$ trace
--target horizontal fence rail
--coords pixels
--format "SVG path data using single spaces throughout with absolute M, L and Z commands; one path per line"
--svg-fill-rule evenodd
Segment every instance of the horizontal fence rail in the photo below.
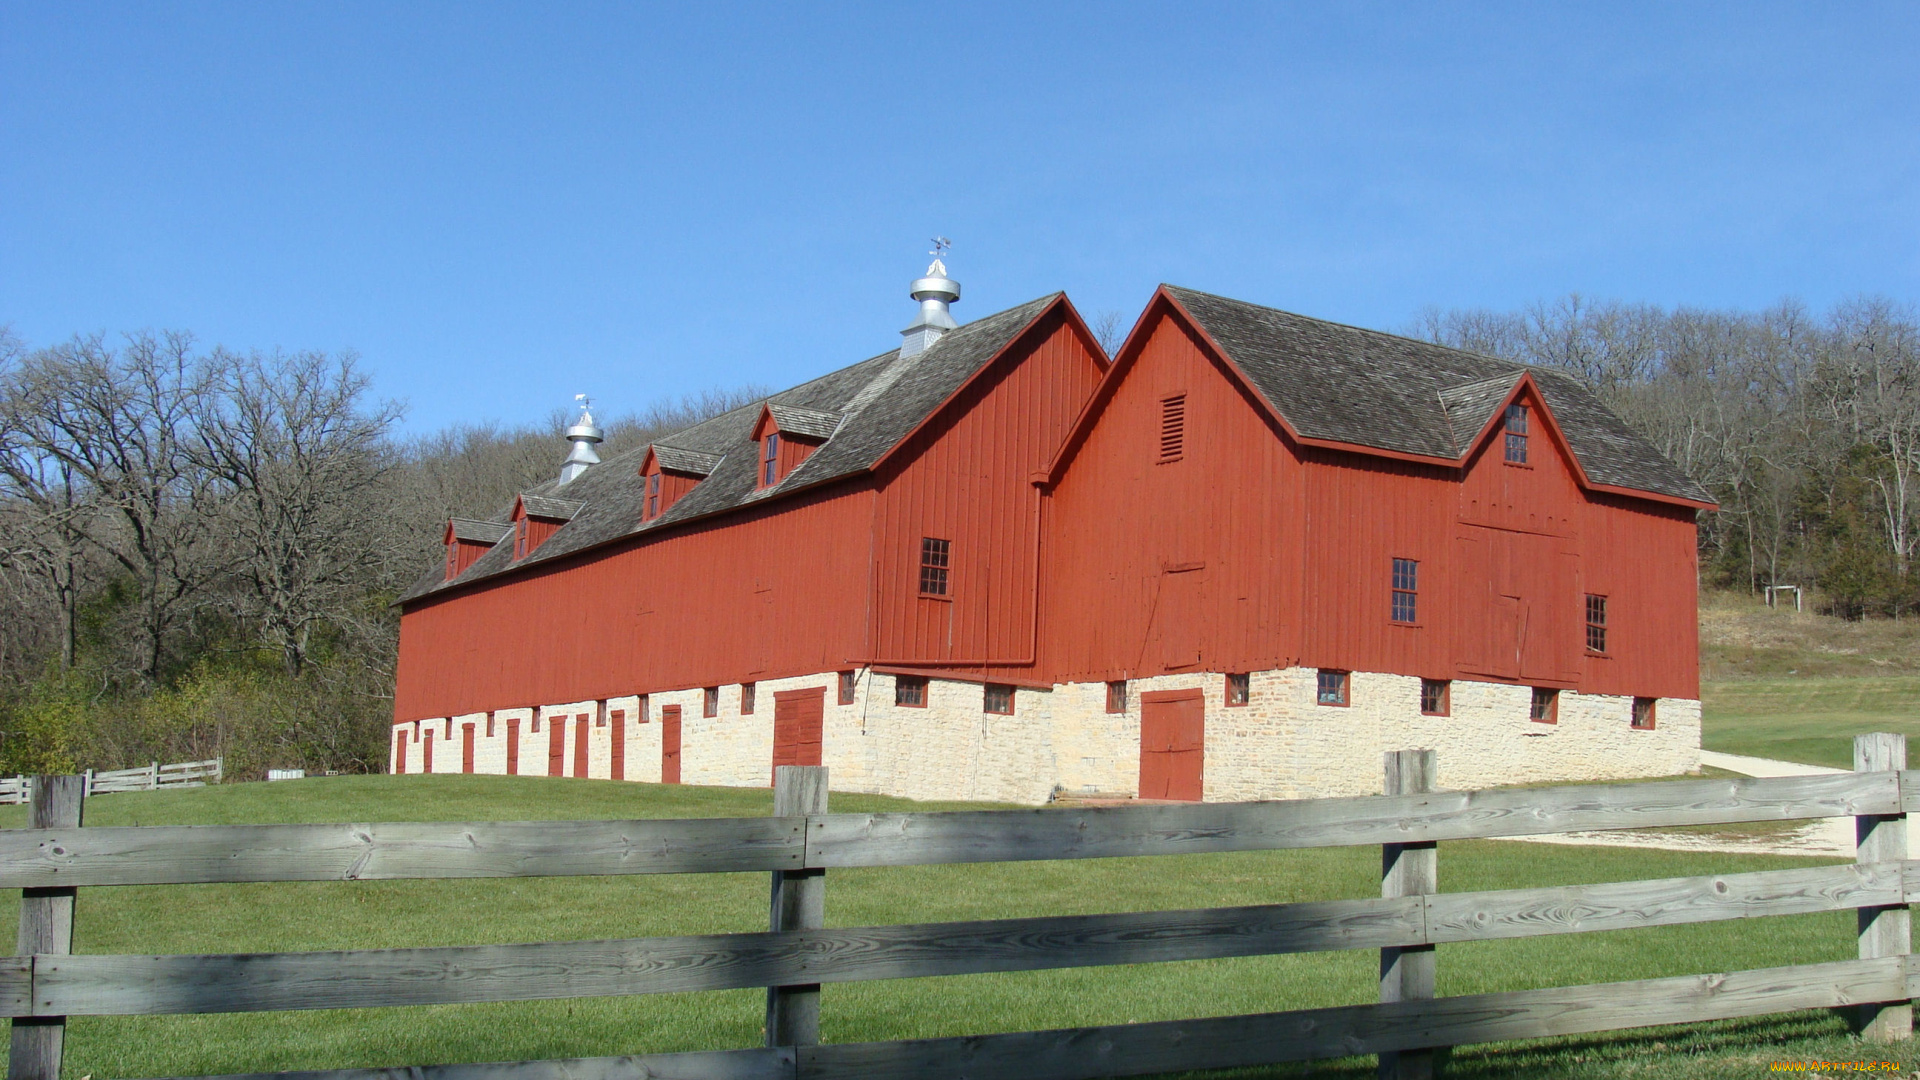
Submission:
M 1920 775 L 1889 771 L 1793 777 L 1695 780 L 1269 802 L 903 814 L 828 814 L 803 817 L 676 820 L 167 826 L 0 830 L 0 888 L 295 881 L 550 876 L 761 871 L 1124 857 L 1348 846 L 1903 813 L 1903 789 L 1920 793 Z
M 767 1049 L 280 1075 L 351 1080 L 406 1076 L 442 1080 L 782 1077 L 1079 1077 L 1134 1075 L 1380 1053 L 1383 1077 L 1425 1076 L 1435 1047 L 1747 1016 L 1798 1009 L 1859 1006 L 1870 1038 L 1902 1038 L 1919 970 L 1902 933 L 1908 904 L 1920 898 L 1920 860 L 1906 860 L 1904 812 L 1920 799 L 1920 772 L 1908 772 L 1897 736 L 1862 736 L 1855 772 L 1804 777 L 1692 780 L 1467 792 L 1431 792 L 1432 751 L 1389 754 L 1389 788 L 1406 794 L 1282 802 L 906 814 L 827 814 L 824 769 L 779 768 L 775 817 L 729 819 L 81 828 L 80 802 L 34 807 L 39 828 L 0 831 L 0 885 L 66 908 L 23 908 L 22 956 L 0 959 L 0 1007 L 16 1019 L 13 1078 L 56 1078 L 65 1018 L 470 1003 L 768 987 Z M 76 887 L 240 882 L 511 877 L 717 872 L 772 873 L 770 931 L 511 945 L 216 955 L 66 955 Z M 818 986 L 828 983 L 1350 950 L 1382 950 L 1382 1003 L 1236 1017 L 896 1042 L 817 1045 Z M 832 869 L 1376 845 L 1385 853 L 1382 897 L 1249 906 L 822 929 L 823 875 Z M 1430 951 L 1435 945 L 1851 910 L 1859 912 L 1859 961 L 1459 997 L 1432 997 Z M 1851 816 L 1862 839 L 1856 863 L 1759 872 L 1463 893 L 1433 892 L 1432 843 L 1447 840 L 1834 817 Z M 77 796 L 83 778 L 44 778 L 47 800 Z

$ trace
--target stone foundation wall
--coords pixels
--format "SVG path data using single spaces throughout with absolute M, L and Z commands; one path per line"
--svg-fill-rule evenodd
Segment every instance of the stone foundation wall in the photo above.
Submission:
M 1125 711 L 1108 713 L 1105 683 L 1061 684 L 1049 690 L 1015 688 L 1013 715 L 986 714 L 980 683 L 930 679 L 925 707 L 894 706 L 894 675 L 857 672 L 853 703 L 839 704 L 837 672 L 757 683 L 754 713 L 742 713 L 740 685 L 721 686 L 718 716 L 705 717 L 702 687 L 611 699 L 494 712 L 466 715 L 407 724 L 406 773 L 426 772 L 422 734 L 433 734 L 433 773 L 458 773 L 463 769 L 463 726 L 474 724 L 474 772 L 506 774 L 508 720 L 519 720 L 519 775 L 549 775 L 549 736 L 557 720 L 565 742 L 558 775 L 575 774 L 576 716 L 588 715 L 588 778 L 609 778 L 615 734 L 626 737 L 624 779 L 658 783 L 661 773 L 661 708 L 679 704 L 682 716 L 681 781 L 690 785 L 763 786 L 770 784 L 776 692 L 810 686 L 825 690 L 822 762 L 831 768 L 834 789 L 927 799 L 1043 803 L 1056 794 L 1137 795 L 1142 693 L 1201 688 L 1205 703 L 1204 797 L 1216 801 L 1372 794 L 1381 790 L 1381 754 L 1390 749 L 1435 748 L 1441 787 L 1461 789 L 1543 781 L 1627 778 L 1683 774 L 1699 767 L 1700 713 L 1696 700 L 1659 699 L 1652 731 L 1631 728 L 1631 698 L 1561 692 L 1557 724 L 1531 722 L 1529 687 L 1455 680 L 1448 716 L 1421 716 L 1418 677 L 1353 672 L 1346 706 L 1317 705 L 1315 669 L 1290 668 L 1251 674 L 1248 704 L 1227 707 L 1224 674 L 1169 675 L 1129 681 Z

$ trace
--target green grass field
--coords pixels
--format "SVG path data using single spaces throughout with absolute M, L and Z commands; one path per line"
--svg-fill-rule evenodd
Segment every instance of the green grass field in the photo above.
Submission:
M 758 874 L 452 882 L 383 882 L 83 889 L 77 906 L 78 952 L 231 952 L 521 942 L 765 929 L 766 877 Z M 185 1017 L 75 1019 L 68 1040 L 67 1076 L 108 1078 L 513 1059 L 752 1046 L 761 1042 L 761 991 L 484 1005 Z M 826 1041 L 905 1038 L 1215 1015 L 1363 1002 L 1376 998 L 1375 953 L 1359 952 L 827 986 L 822 997 Z M 1362 849 L 834 872 L 828 879 L 828 922 L 837 926 L 1296 901 L 1378 895 L 1378 849 Z M 100 797 L 89 804 L 90 824 L 732 816 L 768 813 L 769 792 L 534 778 L 414 776 L 336 778 Z M 1851 958 L 1855 950 L 1852 914 L 1836 914 L 1442 947 L 1439 954 L 1439 993 L 1460 994 Z M 1458 1052 L 1448 1074 L 1468 1078 L 1753 1076 L 1771 1060 L 1862 1057 L 1836 1017 L 1815 1015 Z M 1476 890 L 1777 868 L 1819 861 L 1462 841 L 1441 846 L 1442 888 Z M 1357 1060 L 1239 1074 L 1246 1076 L 1371 1076 L 1372 1062 Z M 835 809 L 935 808 L 872 796 L 834 795 Z M 0 825 L 22 825 L 20 809 L 5 809 Z
M 1703 747 L 1710 750 L 1851 769 L 1853 735 L 1877 731 L 1904 733 L 1917 749 L 1913 761 L 1920 764 L 1920 677 L 1839 676 L 1753 679 L 1703 683 Z

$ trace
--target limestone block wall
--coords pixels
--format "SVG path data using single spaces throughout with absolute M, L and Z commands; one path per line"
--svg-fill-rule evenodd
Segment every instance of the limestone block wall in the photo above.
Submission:
M 588 716 L 588 777 L 610 778 L 613 739 L 625 737 L 624 779 L 657 783 L 661 776 L 661 710 L 673 704 L 681 708 L 681 782 L 691 784 L 764 787 L 770 783 L 777 692 L 818 686 L 825 697 L 822 762 L 831 768 L 835 790 L 891 794 L 917 799 L 1042 803 L 1057 794 L 1138 794 L 1141 695 L 1155 691 L 1199 689 L 1205 703 L 1204 798 L 1219 801 L 1371 794 L 1380 791 L 1382 752 L 1410 748 L 1436 749 L 1440 786 L 1459 789 L 1532 782 L 1676 775 L 1699 767 L 1700 711 L 1696 700 L 1659 699 L 1653 730 L 1631 728 L 1632 698 L 1561 692 L 1556 724 L 1529 720 L 1530 687 L 1468 681 L 1451 682 L 1449 716 L 1421 716 L 1418 677 L 1353 672 L 1346 706 L 1318 705 L 1314 668 L 1251 672 L 1247 705 L 1228 707 L 1221 672 L 1168 675 L 1129 681 L 1124 710 L 1109 713 L 1106 683 L 1079 683 L 1015 689 L 1013 715 L 987 714 L 980 683 L 930 678 L 925 708 L 895 706 L 895 675 L 857 671 L 852 703 L 840 704 L 836 671 L 757 683 L 754 712 L 743 712 L 740 684 L 722 685 L 717 716 L 705 717 L 703 688 L 432 719 L 406 725 L 405 772 L 427 772 L 424 735 L 433 735 L 432 772 L 461 772 L 465 725 L 474 725 L 474 772 L 506 774 L 510 722 L 518 722 L 518 774 L 547 776 L 554 725 L 564 742 L 559 775 L 574 775 L 578 716 Z

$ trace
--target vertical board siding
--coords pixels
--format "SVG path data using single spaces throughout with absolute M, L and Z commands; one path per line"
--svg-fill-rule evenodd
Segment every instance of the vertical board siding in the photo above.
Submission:
M 1041 498 L 1031 479 L 1046 466 L 1101 377 L 1103 364 L 1057 312 L 1018 342 L 897 451 L 874 507 L 875 657 L 897 662 L 919 660 L 987 662 L 986 666 L 1030 662 L 1039 585 L 1035 556 Z M 950 541 L 949 596 L 939 599 L 919 596 L 921 540 L 926 536 Z
M 860 652 L 865 625 L 864 597 L 857 583 L 866 577 L 871 493 L 861 481 L 812 495 L 801 495 L 706 526 L 637 541 L 412 607 L 402 617 L 395 718 L 405 720 L 483 711 L 525 703 L 588 700 L 737 681 L 744 676 L 740 617 L 757 598 L 793 615 L 766 636 L 765 679 L 835 669 Z

